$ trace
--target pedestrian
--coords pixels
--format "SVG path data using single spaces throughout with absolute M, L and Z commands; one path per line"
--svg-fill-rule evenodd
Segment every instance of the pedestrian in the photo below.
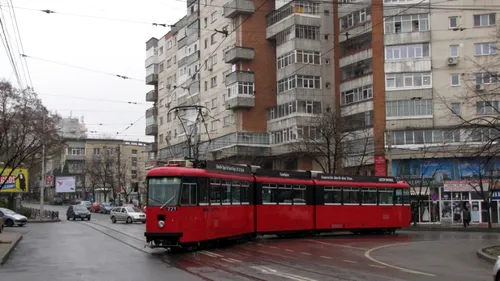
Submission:
M 470 213 L 467 207 L 463 207 L 462 216 L 463 224 L 465 229 L 468 225 L 469 227 L 470 219 Z

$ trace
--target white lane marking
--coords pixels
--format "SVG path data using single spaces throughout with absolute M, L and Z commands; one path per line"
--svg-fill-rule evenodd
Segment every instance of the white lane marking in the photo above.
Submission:
M 373 258 L 370 254 L 374 251 L 385 248 L 407 244 L 411 244 L 411 242 L 409 243 L 399 243 L 384 245 L 367 250 L 364 254 L 365 257 L 370 260 L 378 264 L 388 267 L 400 270 L 404 272 L 422 275 L 435 277 L 436 275 L 434 274 L 418 271 L 405 268 L 385 263 L 377 260 Z
M 292 252 L 294 252 L 294 250 L 289 249 L 285 249 L 285 251 Z
M 235 259 L 231 258 L 227 258 L 227 259 L 232 261 L 236 263 L 241 263 L 242 261 Z
M 328 259 L 334 259 L 332 257 L 324 256 L 320 256 L 321 258 Z
M 274 269 L 268 267 L 262 266 L 254 266 L 250 267 L 261 271 L 262 273 L 274 275 L 286 278 L 291 280 L 300 281 L 317 281 L 317 280 L 301 276 L 283 272 L 280 272 Z
M 347 260 L 343 260 L 344 262 L 351 263 L 358 263 L 355 261 Z
M 221 260 L 231 263 L 237 263 L 226 258 L 221 258 Z
M 269 246 L 269 248 L 276 249 L 278 249 L 278 247 L 274 246 Z
M 301 254 L 306 255 L 313 255 L 311 253 L 303 252 L 301 252 Z
M 305 240 L 308 241 L 320 244 L 332 246 L 347 248 L 352 249 L 362 250 L 366 251 L 370 249 L 359 247 L 351 246 L 347 245 L 343 245 L 331 243 L 321 242 L 323 241 L 309 240 Z
M 220 255 L 212 252 L 206 251 L 200 251 L 200 254 L 202 254 L 213 257 L 223 257 L 223 255 Z
M 386 268 L 384 266 L 376 265 L 369 265 L 370 267 L 381 268 Z

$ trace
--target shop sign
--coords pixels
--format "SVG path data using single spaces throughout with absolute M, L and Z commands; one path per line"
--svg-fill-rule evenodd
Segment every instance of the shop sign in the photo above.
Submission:
M 494 190 L 491 195 L 491 200 L 500 200 L 500 190 Z
M 474 191 L 480 190 L 480 181 L 476 180 L 452 180 L 450 181 L 443 181 L 444 191 L 447 192 L 476 192 Z M 484 190 L 488 190 L 489 185 L 489 181 L 487 180 L 483 180 L 482 182 Z

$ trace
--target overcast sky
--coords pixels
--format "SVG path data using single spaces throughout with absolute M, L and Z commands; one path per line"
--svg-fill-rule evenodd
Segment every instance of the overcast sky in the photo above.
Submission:
M 130 124 L 144 116 L 146 109 L 153 104 L 145 102 L 145 93 L 153 88 L 140 81 L 122 79 L 108 75 L 69 67 L 39 60 L 43 59 L 125 76 L 141 80 L 145 80 L 145 42 L 152 37 L 160 37 L 168 32 L 169 27 L 156 27 L 146 24 L 97 19 L 59 14 L 48 14 L 27 9 L 49 10 L 64 13 L 137 21 L 173 24 L 185 14 L 186 10 L 185 0 L 46 0 L 12 0 L 16 14 L 25 54 L 38 59 L 27 58 L 33 86 L 46 106 L 64 116 L 84 116 L 89 131 L 114 134 L 122 131 Z M 145 137 L 145 117 L 118 136 L 121 138 L 152 141 L 151 137 Z M 18 86 L 3 45 L 0 45 L 0 78 L 9 80 Z M 15 38 L 7 6 L 10 0 L 0 0 L 2 14 L 4 15 L 11 41 Z M 108 100 L 141 103 L 137 105 L 102 100 Z M 20 50 L 13 50 L 18 61 Z M 86 99 L 70 98 L 81 97 Z

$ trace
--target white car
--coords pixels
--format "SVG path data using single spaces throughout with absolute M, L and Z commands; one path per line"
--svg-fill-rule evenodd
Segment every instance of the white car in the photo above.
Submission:
M 494 265 L 493 270 L 493 281 L 500 281 L 500 256 L 498 256 Z
M 115 223 L 118 221 L 123 221 L 127 223 L 140 222 L 144 224 L 146 223 L 146 215 L 139 209 L 135 207 L 131 206 L 124 206 L 120 207 L 117 207 L 110 211 L 110 217 L 112 222 Z

